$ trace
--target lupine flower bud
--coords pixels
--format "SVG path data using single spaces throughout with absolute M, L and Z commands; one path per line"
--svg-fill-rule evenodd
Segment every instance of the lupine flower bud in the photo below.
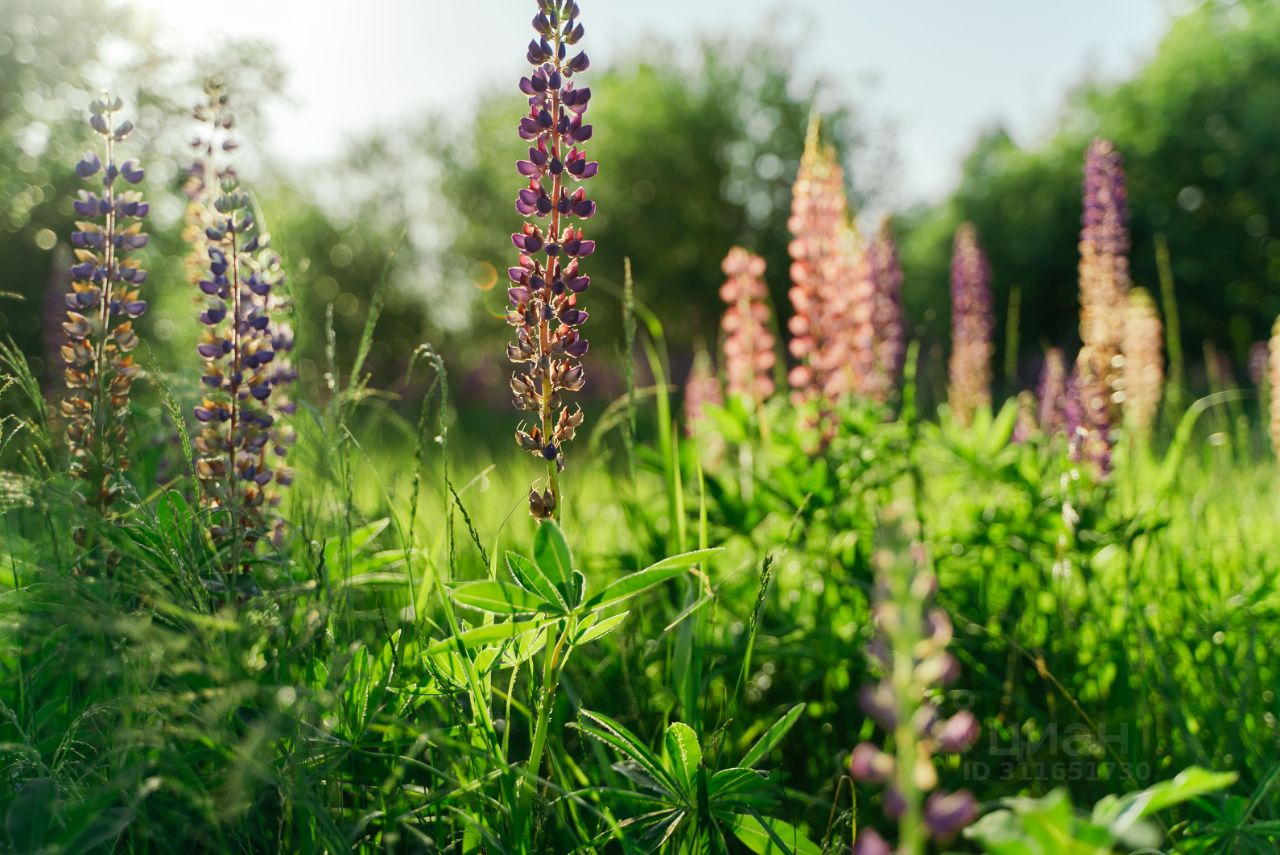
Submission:
M 993 353 L 992 335 L 994 330 L 989 265 L 978 241 L 976 230 L 970 223 L 960 225 L 955 235 L 951 271 L 952 323 L 952 351 L 950 361 L 948 398 L 953 413 L 961 424 L 969 425 L 976 409 L 991 405 L 991 361 Z
M 728 393 L 745 397 L 756 406 L 769 398 L 774 392 L 773 371 L 776 360 L 773 335 L 769 328 L 770 312 L 766 303 L 767 287 L 763 278 L 766 266 L 762 258 L 740 247 L 733 247 L 721 265 L 727 279 L 720 289 L 720 296 L 729 305 L 721 321 L 725 337 L 723 346 Z
M 884 217 L 868 250 L 869 261 L 875 290 L 872 318 L 875 364 L 866 386 L 866 394 L 882 403 L 888 401 L 898 386 L 905 356 L 906 328 L 902 302 L 903 275 L 890 218 Z
M 1126 424 L 1139 434 L 1149 433 L 1156 416 L 1164 386 L 1163 329 L 1154 301 L 1145 289 L 1137 288 L 1130 292 L 1128 309 L 1124 321 L 1123 362 L 1123 405 Z
M 516 341 L 507 347 L 507 356 L 518 367 L 511 381 L 515 409 L 537 415 L 535 425 L 516 429 L 517 445 L 548 464 L 548 487 L 530 492 L 530 513 L 539 520 L 553 516 L 559 507 L 558 474 L 565 466 L 563 450 L 583 421 L 582 411 L 562 403 L 564 393 L 580 391 L 586 379 L 580 361 L 589 347 L 579 330 L 589 314 L 578 307 L 579 296 L 589 287 L 590 277 L 581 273 L 581 260 L 594 254 L 595 246 L 571 220 L 587 220 L 597 209 L 579 184 L 597 174 L 598 165 L 588 159 L 581 145 L 593 137 L 593 126 L 584 123 L 591 93 L 589 88 L 576 86 L 573 76 L 589 68 L 587 56 L 582 51 L 569 58 L 567 47 L 580 41 L 585 29 L 576 20 L 579 10 L 574 0 L 542 2 L 532 24 L 538 36 L 528 44 L 527 58 L 535 71 L 520 80 L 519 89 L 528 97 L 529 111 L 517 126 L 520 137 L 529 142 L 528 157 L 517 162 L 516 171 L 528 184 L 516 194 L 515 209 L 528 220 L 510 240 L 519 252 L 518 265 L 510 268 L 508 323 L 515 328 Z
M 1269 341 L 1269 384 L 1270 388 L 1269 413 L 1269 433 L 1274 451 L 1280 460 L 1280 390 L 1280 343 L 1280 318 L 1277 318 L 1272 331 L 1272 335 Z
M 140 193 L 117 182 L 123 171 L 115 162 L 115 144 L 125 139 L 133 127 L 129 121 L 116 125 L 115 116 L 122 107 L 121 99 L 104 96 L 92 103 L 90 125 L 99 136 L 106 164 L 97 151 L 87 153 L 76 167 L 77 176 L 93 180 L 91 190 L 81 190 L 74 206 L 80 219 L 71 238 L 76 263 L 70 267 L 71 285 L 65 299 L 66 319 L 62 326 L 66 339 L 61 348 L 68 394 L 60 409 L 67 422 L 67 438 L 71 457 L 70 472 L 91 484 L 90 502 L 101 511 L 108 512 L 124 490 L 124 472 L 131 463 L 125 454 L 126 424 L 132 381 L 142 373 L 130 354 L 140 342 L 131 322 L 145 312 L 146 302 L 139 299 L 139 287 L 147 276 L 130 253 L 147 245 L 149 237 L 140 229 L 148 209 Z M 123 173 L 128 184 L 138 184 L 145 175 L 135 161 L 126 161 Z
M 230 544 L 235 555 L 241 548 L 251 550 L 265 533 L 278 542 L 284 525 L 276 509 L 281 497 L 270 485 L 289 485 L 293 477 L 284 460 L 293 435 L 285 417 L 295 410 L 287 391 L 297 376 L 288 359 L 293 347 L 293 333 L 284 317 L 290 307 L 283 291 L 286 275 L 255 213 L 251 196 L 240 186 L 233 169 L 215 158 L 238 148 L 232 135 L 235 124 L 224 88 L 215 82 L 206 87 L 207 100 L 193 114 L 204 128 L 193 143 L 198 159 L 188 178 L 187 234 L 193 236 L 193 251 L 203 254 L 203 269 L 197 273 L 202 333 L 196 350 L 205 363 L 201 377 L 205 396 L 193 413 L 202 425 L 194 443 L 199 454 L 196 466 L 205 506 L 219 512 L 212 517 L 211 533 L 220 544 Z
M 1097 434 L 1082 437 L 1086 457 L 1099 463 L 1110 458 L 1111 432 L 1120 416 L 1119 403 L 1123 361 L 1124 327 L 1130 283 L 1128 257 L 1130 246 L 1128 230 L 1128 199 L 1120 155 L 1109 141 L 1097 139 L 1087 149 L 1084 170 L 1082 228 L 1080 244 L 1079 280 L 1081 308 L 1080 331 L 1082 344 L 1079 377 L 1084 424 L 1080 428 L 1087 434 Z

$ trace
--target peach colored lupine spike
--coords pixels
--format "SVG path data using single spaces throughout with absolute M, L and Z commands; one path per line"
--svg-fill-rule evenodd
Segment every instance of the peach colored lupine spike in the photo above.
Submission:
M 766 267 L 762 258 L 740 247 L 733 247 L 721 265 L 727 278 L 720 290 L 720 296 L 729 305 L 722 319 L 722 328 L 726 335 L 723 346 L 728 393 L 746 397 L 757 405 L 771 397 L 774 391 L 773 370 L 776 363 L 775 342 L 770 325 L 771 314 L 765 301 L 768 293 L 763 277 Z
M 1123 410 L 1126 424 L 1139 433 L 1148 433 L 1154 422 L 1163 391 L 1164 381 L 1163 328 L 1154 300 L 1145 289 L 1138 288 L 1131 291 L 1124 323 L 1123 356 Z

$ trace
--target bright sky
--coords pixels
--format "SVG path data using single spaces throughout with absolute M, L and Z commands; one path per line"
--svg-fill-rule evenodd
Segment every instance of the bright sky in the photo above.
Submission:
M 1086 74 L 1107 79 L 1128 74 L 1148 56 L 1171 19 L 1170 0 L 788 0 L 579 0 L 587 33 L 584 43 L 596 67 L 643 47 L 646 34 L 678 39 L 693 34 L 743 34 L 778 32 L 791 43 L 803 42 L 800 73 L 849 87 L 853 102 L 870 109 L 876 124 L 891 123 L 896 132 L 902 184 L 896 203 L 941 197 L 954 185 L 962 158 L 981 129 L 1002 120 L 1020 142 L 1033 142 L 1052 120 L 1068 88 Z M 218 35 L 264 37 L 277 43 L 289 75 L 290 105 L 272 120 L 271 142 L 276 155 L 291 163 L 320 160 L 340 152 L 343 142 L 378 124 L 402 120 L 428 108 L 465 109 L 467 92 L 479 85 L 515 80 L 524 68 L 523 54 L 536 4 L 531 0 L 218 0 L 133 0 L 159 13 L 155 19 L 178 44 L 208 45 L 209 27 Z

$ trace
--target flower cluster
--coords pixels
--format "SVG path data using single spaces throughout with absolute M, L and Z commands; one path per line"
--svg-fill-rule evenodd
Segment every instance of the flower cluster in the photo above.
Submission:
M 709 355 L 705 349 L 700 349 L 695 356 L 684 389 L 684 407 L 686 431 L 691 437 L 695 431 L 695 426 L 704 418 L 706 406 L 719 406 L 723 401 L 720 383 L 716 375 Z
M 278 255 L 269 248 L 269 236 L 260 228 L 250 195 L 241 188 L 230 167 L 217 168 L 215 154 L 237 148 L 230 134 L 235 124 L 220 86 L 207 89 L 209 100 L 194 112 L 206 131 L 192 142 L 199 160 L 190 173 L 200 184 L 189 183 L 188 193 L 196 207 L 188 210 L 189 222 L 205 222 L 201 239 L 207 267 L 198 285 L 203 330 L 196 350 L 205 362 L 202 377 L 206 395 L 193 412 L 202 425 L 195 442 L 198 451 L 197 470 L 206 507 L 220 510 L 210 530 L 216 541 L 251 549 L 266 531 L 278 537 L 283 525 L 275 510 L 281 498 L 269 486 L 291 484 L 293 474 L 283 462 L 293 436 L 283 417 L 295 411 L 286 391 L 297 376 L 287 357 L 293 346 L 293 334 L 283 316 L 289 306 L 281 291 L 286 278 Z
M 1039 429 L 1047 436 L 1067 435 L 1068 376 L 1065 359 L 1061 349 L 1054 347 L 1046 351 L 1037 389 L 1038 408 L 1037 421 Z
M 872 365 L 871 316 L 874 287 L 870 266 L 848 221 L 849 215 L 843 174 L 834 147 L 820 145 L 817 119 L 811 123 L 793 192 L 792 210 L 788 225 L 793 238 L 789 245 L 792 286 L 789 293 L 794 312 L 787 325 L 792 335 L 788 348 L 799 363 L 787 374 L 795 403 L 816 399 L 830 402 L 857 390 Z
M 906 332 L 902 301 L 903 274 L 890 218 L 884 217 L 867 251 L 874 288 L 874 298 L 871 321 L 874 345 L 874 370 L 867 378 L 865 393 L 881 403 L 888 401 L 897 387 L 905 359 Z
M 590 278 L 581 271 L 581 261 L 594 253 L 595 246 L 572 221 L 591 218 L 597 210 L 580 183 L 597 175 L 598 163 L 589 160 L 581 146 L 592 138 L 592 126 L 583 121 L 592 95 L 589 87 L 576 87 L 572 77 L 590 67 L 585 51 L 569 56 L 569 51 L 584 35 L 576 0 L 538 0 L 539 11 L 532 22 L 537 35 L 528 45 L 527 58 L 535 71 L 520 80 L 519 89 L 528 97 L 529 111 L 519 124 L 519 136 L 530 144 L 528 158 L 517 162 L 516 169 L 529 182 L 517 195 L 515 210 L 528 220 L 511 239 L 519 254 L 518 264 L 510 268 L 508 323 L 516 329 L 516 339 L 507 349 L 508 358 L 518 366 L 510 379 L 515 409 L 531 414 L 535 424 L 515 430 L 518 446 L 548 463 L 547 487 L 530 491 L 529 504 L 532 515 L 540 520 L 556 515 L 560 502 L 557 476 L 564 466 L 563 448 L 583 421 L 582 409 L 564 404 L 564 393 L 580 391 L 585 381 L 581 360 L 589 346 L 579 329 L 589 316 L 578 304 L 580 295 L 589 287 Z M 538 222 L 549 219 L 545 230 Z
M 941 791 L 933 756 L 964 752 L 976 742 L 981 729 L 974 715 L 964 710 L 943 718 L 936 698 L 940 688 L 954 683 L 959 675 L 959 663 L 947 649 L 953 634 L 952 624 L 944 611 L 930 605 L 937 588 L 936 578 L 916 561 L 893 566 L 894 557 L 878 556 L 877 601 L 873 611 L 878 633 L 866 650 L 872 667 L 884 675 L 879 682 L 864 686 L 858 698 L 865 714 L 892 737 L 892 754 L 869 742 L 858 743 L 851 754 L 850 771 L 856 781 L 887 785 L 884 803 L 887 816 L 899 822 L 902 851 L 920 851 L 926 835 L 945 842 L 976 817 L 977 799 L 966 790 L 949 793 Z M 889 853 L 889 846 L 874 830 L 859 831 L 855 853 Z
M 78 218 L 71 239 L 76 261 L 70 268 L 71 287 L 66 295 L 66 320 L 62 326 L 67 339 L 61 348 L 69 394 L 61 405 L 71 457 L 70 472 L 91 484 L 90 502 L 105 512 L 120 498 L 129 461 L 124 452 L 131 387 L 140 370 L 130 354 L 140 342 L 131 322 L 148 308 L 138 293 L 148 274 L 130 254 L 149 244 L 141 226 L 149 207 L 138 190 L 129 189 L 143 181 L 144 171 L 133 159 L 115 163 L 115 144 L 126 140 L 133 128 L 132 122 L 115 120 L 123 102 L 106 95 L 92 102 L 90 122 L 104 149 L 88 152 L 75 168 L 79 178 L 93 181 L 93 189 L 80 191 L 72 206 Z
M 951 409 L 961 424 L 970 424 L 974 411 L 991 405 L 991 390 L 994 320 L 990 287 L 991 270 L 978 240 L 976 229 L 969 222 L 960 226 L 955 234 L 951 270 L 952 324 L 952 351 L 950 359 L 948 397 Z
M 1084 421 L 1079 439 L 1083 458 L 1095 461 L 1104 474 L 1109 471 L 1110 451 L 1115 439 L 1111 434 L 1121 415 L 1119 404 L 1123 361 L 1124 327 L 1130 283 L 1129 268 L 1128 199 L 1120 155 L 1110 141 L 1096 139 L 1086 151 L 1084 172 L 1082 224 L 1078 270 L 1081 308 L 1080 331 L 1082 346 L 1079 356 L 1079 390 Z
M 1137 288 L 1130 293 L 1129 303 L 1123 326 L 1124 386 L 1123 409 L 1126 425 L 1141 434 L 1149 433 L 1156 416 L 1164 387 L 1163 328 L 1154 300 L 1145 289 Z
M 733 247 L 722 262 L 722 269 L 727 278 L 720 290 L 720 296 L 729 305 L 721 321 L 725 337 L 723 346 L 728 390 L 730 394 L 741 395 L 757 405 L 768 399 L 774 392 L 773 370 L 776 360 L 773 335 L 770 329 L 770 312 L 766 303 L 767 287 L 763 278 L 766 267 L 764 259 L 740 247 Z

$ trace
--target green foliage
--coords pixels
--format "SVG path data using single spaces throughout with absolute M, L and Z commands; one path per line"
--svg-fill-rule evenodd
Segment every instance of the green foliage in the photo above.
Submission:
M 1240 366 L 1251 342 L 1267 337 L 1271 321 L 1280 311 L 1280 264 L 1273 248 L 1280 212 L 1280 131 L 1264 118 L 1275 111 L 1280 94 L 1280 7 L 1262 0 L 1231 3 L 1209 0 L 1175 22 L 1150 61 L 1126 82 L 1087 82 L 1073 95 L 1051 140 L 1023 149 L 998 128 L 984 135 L 966 160 L 961 186 L 949 200 L 904 220 L 903 262 L 909 284 L 905 291 L 909 316 L 925 321 L 931 337 L 945 341 L 947 273 L 952 233 L 961 220 L 975 223 L 993 266 L 998 319 L 1004 324 L 1003 309 L 1013 285 L 1021 286 L 1022 358 L 1038 354 L 1044 345 L 1075 341 L 1077 294 L 1076 273 L 1083 153 L 1091 136 L 1110 137 L 1124 156 L 1132 211 L 1133 280 L 1154 290 L 1158 280 L 1155 238 L 1167 236 L 1185 343 L 1196 354 L 1205 339 L 1221 343 Z

